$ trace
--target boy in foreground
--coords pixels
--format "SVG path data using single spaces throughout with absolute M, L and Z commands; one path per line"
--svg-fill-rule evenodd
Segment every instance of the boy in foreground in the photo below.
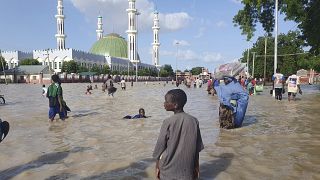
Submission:
M 174 89 L 167 92 L 165 96 L 164 108 L 168 111 L 173 111 L 174 115 L 164 120 L 160 132 L 152 157 L 156 158 L 156 176 L 160 179 L 172 179 L 191 180 L 199 178 L 199 152 L 204 148 L 199 127 L 199 123 L 196 118 L 184 112 L 183 108 L 187 101 L 187 97 L 184 91 L 180 89 Z

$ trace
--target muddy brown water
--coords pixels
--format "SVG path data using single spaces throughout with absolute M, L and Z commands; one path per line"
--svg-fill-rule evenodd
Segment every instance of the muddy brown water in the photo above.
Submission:
M 93 90 L 91 95 L 85 95 L 86 84 L 63 84 L 64 92 L 64 97 L 72 111 L 66 121 L 48 122 L 48 100 L 40 95 L 42 90 L 41 85 L 19 84 L 0 85 L 1 94 L 5 95 L 6 105 L 0 105 L 0 118 L 9 122 L 11 126 L 10 132 L 6 138 L 0 145 L 0 179 L 155 179 L 154 172 L 155 164 L 151 157 L 159 132 L 162 121 L 173 113 L 164 111 L 163 105 L 165 92 L 175 87 L 170 84 L 148 82 L 148 86 L 143 83 L 136 84 L 132 87 L 128 86 L 127 91 L 122 91 L 119 86 L 114 98 L 109 97 L 101 92 L 101 83 L 98 90 Z M 283 101 L 277 102 L 268 93 L 268 88 L 261 94 L 250 97 L 247 113 L 242 128 L 231 130 L 221 130 L 218 125 L 218 101 L 216 97 L 208 96 L 204 88 L 198 89 L 181 87 L 187 93 L 188 101 L 185 107 L 185 111 L 198 118 L 205 148 L 200 154 L 201 179 L 320 179 L 320 95 L 319 86 L 301 86 L 305 94 L 299 95 L 295 102 L 288 102 L 285 94 Z M 150 118 L 133 120 L 123 120 L 122 116 L 138 114 L 139 107 L 143 107 Z

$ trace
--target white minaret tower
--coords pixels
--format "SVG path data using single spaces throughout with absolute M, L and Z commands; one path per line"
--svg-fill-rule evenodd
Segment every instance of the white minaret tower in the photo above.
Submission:
M 159 23 L 159 19 L 158 14 L 160 14 L 156 11 L 154 12 L 153 27 L 152 26 L 153 34 L 153 44 L 152 42 L 153 50 L 152 55 L 153 65 L 156 65 L 154 66 L 158 67 L 160 66 L 159 61 L 159 49 L 160 45 L 159 40 L 159 29 L 160 31 Z
M 63 0 L 58 0 L 57 13 L 59 14 L 55 15 L 55 17 L 57 20 L 57 34 L 55 36 L 57 40 L 57 49 L 65 49 L 65 41 L 66 35 L 64 33 L 64 22 L 65 16 L 63 14 Z
M 102 16 L 98 16 L 97 28 L 96 33 L 97 31 L 97 40 L 101 40 L 99 39 L 103 38 L 103 31 L 104 33 L 103 29 Z
M 137 57 L 137 35 L 136 20 L 137 10 L 135 7 L 135 0 L 128 0 L 129 4 L 129 8 L 127 9 L 126 10 L 128 14 L 128 30 L 126 31 L 128 35 L 128 57 L 129 61 L 133 62 L 137 62 L 139 61 Z

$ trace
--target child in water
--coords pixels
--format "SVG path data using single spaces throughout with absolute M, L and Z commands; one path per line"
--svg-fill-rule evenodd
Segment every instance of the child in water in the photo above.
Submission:
M 138 114 L 134 116 L 133 116 L 128 115 L 122 118 L 126 119 L 132 119 L 143 118 L 147 118 L 145 115 L 145 110 L 142 108 L 139 109 L 139 114 Z
M 196 118 L 184 112 L 183 108 L 187 101 L 186 93 L 180 89 L 174 89 L 167 92 L 165 96 L 164 108 L 168 111 L 173 111 L 174 115 L 164 120 L 160 130 L 160 133 L 152 156 L 156 159 L 156 177 L 160 179 L 186 179 L 190 180 L 199 178 L 199 152 L 204 148 L 199 127 L 199 123 Z

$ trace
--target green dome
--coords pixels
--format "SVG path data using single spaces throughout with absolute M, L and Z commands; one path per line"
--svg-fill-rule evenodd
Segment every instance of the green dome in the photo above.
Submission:
M 122 37 L 119 34 L 111 33 L 94 43 L 90 50 L 91 53 L 101 55 L 107 56 L 124 58 L 128 58 L 127 51 L 127 41 Z

